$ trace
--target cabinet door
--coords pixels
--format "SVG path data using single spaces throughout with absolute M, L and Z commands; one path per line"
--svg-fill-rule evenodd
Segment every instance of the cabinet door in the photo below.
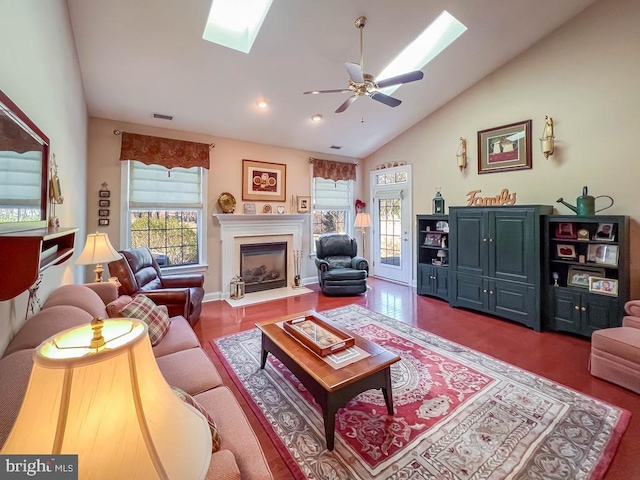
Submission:
M 431 294 L 431 279 L 433 267 L 429 265 L 425 264 L 418 264 L 417 279 L 417 294 Z
M 596 330 L 611 327 L 615 325 L 614 319 L 617 312 L 617 297 L 607 297 L 595 294 L 582 294 L 581 310 L 582 316 L 581 333 L 590 336 Z
M 433 281 L 433 293 L 438 296 L 444 299 L 448 299 L 449 295 L 449 275 L 448 268 L 434 268 L 435 274 L 435 278 Z
M 458 211 L 454 211 L 450 216 L 452 224 L 452 235 L 450 248 L 451 262 L 452 267 L 458 272 L 476 275 L 482 275 L 486 268 L 487 257 L 486 253 L 488 236 L 485 232 L 486 226 L 484 212 L 480 209 L 476 211 L 472 210 L 462 212 Z
M 488 282 L 481 277 L 461 274 L 452 272 L 452 275 L 450 303 L 454 306 L 464 307 L 479 310 L 488 310 L 489 306 L 488 299 Z
M 489 282 L 489 307 L 491 311 L 501 316 L 518 322 L 534 328 L 539 331 L 540 327 L 537 312 L 536 290 L 533 286 L 521 283 L 508 282 L 497 280 Z
M 534 223 L 535 219 L 534 210 L 517 210 L 503 209 L 489 213 L 489 269 L 487 275 L 499 279 L 527 283 L 535 283 L 536 255 L 536 244 Z
M 581 327 L 581 304 L 581 295 L 561 288 L 552 288 L 550 291 L 550 304 L 552 308 L 552 314 L 551 319 L 552 323 L 551 328 L 558 331 L 563 331 L 576 333 L 580 333 Z

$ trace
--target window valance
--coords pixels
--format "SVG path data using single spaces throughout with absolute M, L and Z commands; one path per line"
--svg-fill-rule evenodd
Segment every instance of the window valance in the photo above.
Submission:
M 210 162 L 209 155 L 210 145 L 201 143 L 170 139 L 122 132 L 122 140 L 120 161 L 135 160 L 148 165 L 160 165 L 169 169 L 177 167 L 187 168 L 198 167 L 209 168 Z
M 356 180 L 356 164 L 309 158 L 313 165 L 313 178 L 322 178 L 335 181 L 344 180 Z

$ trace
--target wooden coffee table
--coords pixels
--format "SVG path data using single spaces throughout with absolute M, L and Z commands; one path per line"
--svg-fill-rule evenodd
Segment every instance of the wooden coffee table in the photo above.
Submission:
M 351 332 L 356 341 L 355 345 L 367 352 L 370 356 L 336 370 L 322 359 L 283 330 L 276 323 L 309 315 L 315 316 L 328 323 L 333 323 L 328 319 L 314 311 L 307 311 L 257 323 L 256 326 L 262 331 L 262 348 L 261 369 L 264 369 L 268 353 L 274 354 L 298 379 L 307 389 L 322 409 L 323 415 L 326 441 L 328 450 L 334 450 L 335 413 L 355 396 L 369 389 L 382 389 L 388 414 L 393 416 L 393 404 L 390 366 L 401 358 L 374 343 Z

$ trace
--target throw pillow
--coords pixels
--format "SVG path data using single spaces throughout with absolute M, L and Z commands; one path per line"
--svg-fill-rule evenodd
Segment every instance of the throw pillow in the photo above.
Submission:
M 190 395 L 179 388 L 171 386 L 171 387 L 174 392 L 181 400 L 190 405 L 203 414 L 207 421 L 208 422 L 212 437 L 212 454 L 220 450 L 221 442 L 219 431 L 215 422 L 204 408 Z
M 118 318 L 122 317 L 122 309 L 127 305 L 133 301 L 133 298 L 127 295 L 122 295 L 115 300 L 106 305 L 106 311 L 109 318 Z
M 150 299 L 144 295 L 137 295 L 131 302 L 122 309 L 122 315 L 127 318 L 134 318 L 144 321 L 148 326 L 148 331 L 152 346 L 157 345 L 162 339 L 169 329 L 170 321 L 169 316 Z

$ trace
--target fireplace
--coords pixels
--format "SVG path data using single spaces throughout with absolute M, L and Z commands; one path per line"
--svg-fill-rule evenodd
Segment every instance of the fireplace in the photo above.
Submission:
M 271 242 L 269 243 L 247 244 L 240 245 L 240 269 L 241 275 L 245 283 L 245 291 L 248 293 L 285 287 L 287 286 L 287 242 Z

